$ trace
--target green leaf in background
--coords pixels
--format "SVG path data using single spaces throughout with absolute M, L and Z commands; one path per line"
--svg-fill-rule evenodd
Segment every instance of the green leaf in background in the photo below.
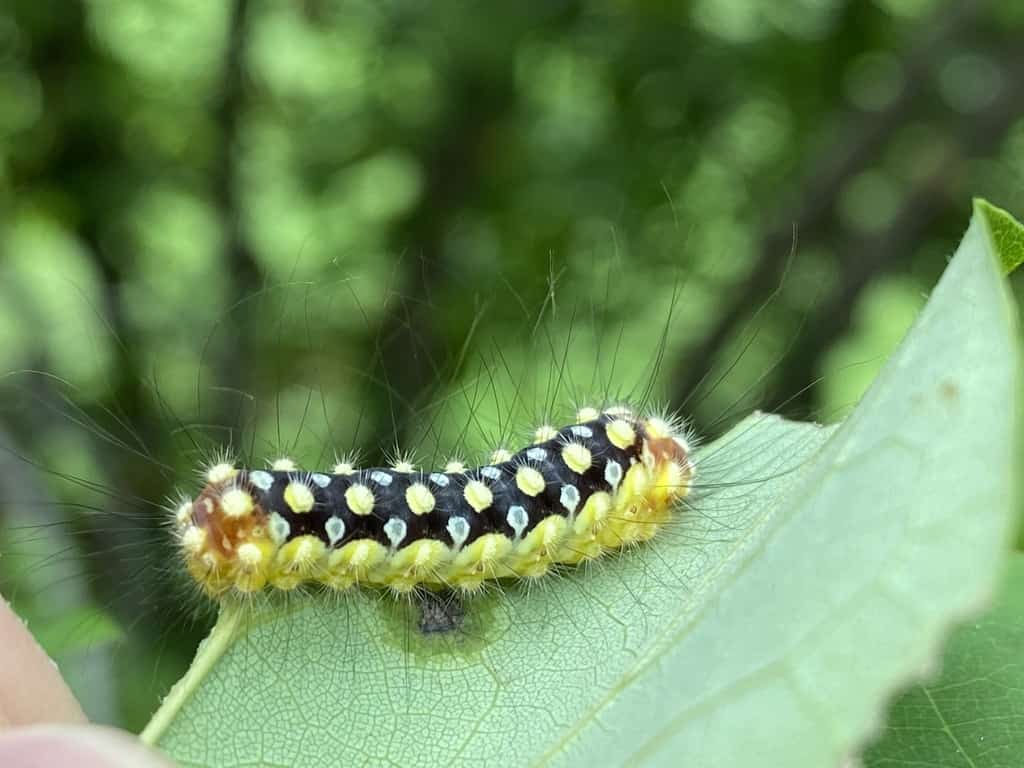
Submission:
M 993 205 L 982 199 L 975 199 L 974 206 L 976 215 L 983 219 L 985 223 L 995 248 L 996 253 L 1005 273 L 1009 273 L 1016 269 L 1024 260 L 1024 227 L 1018 222 L 1006 211 Z
M 1013 511 L 1013 464 L 1019 389 L 1015 318 L 984 218 L 976 215 L 953 261 L 912 330 L 849 419 L 835 430 L 755 414 L 698 454 L 705 491 L 695 507 L 649 546 L 548 580 L 533 590 L 516 587 L 469 602 L 461 631 L 425 636 L 417 631 L 411 609 L 362 591 L 334 599 L 299 599 L 245 613 L 228 605 L 189 674 L 174 689 L 143 735 L 184 765 L 564 765 L 835 766 L 855 753 L 880 722 L 888 695 L 932 666 L 949 625 L 984 606 L 1007 550 Z
M 864 762 L 870 768 L 889 766 L 916 766 L 926 768 L 1014 768 L 1024 761 L 1024 590 L 1024 555 L 1016 554 L 1012 559 L 995 605 L 990 612 L 975 622 L 960 628 L 952 635 L 943 660 L 941 677 L 925 685 L 915 686 L 896 701 L 890 711 L 886 730 L 880 741 L 866 752 Z

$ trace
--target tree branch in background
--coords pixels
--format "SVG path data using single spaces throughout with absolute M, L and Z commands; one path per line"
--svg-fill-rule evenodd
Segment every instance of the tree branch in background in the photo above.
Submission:
M 1009 129 L 1024 116 L 1024 57 L 1015 51 L 1003 59 L 1001 91 L 989 106 L 964 122 L 959 131 L 958 141 L 951 142 L 945 155 L 936 165 L 936 169 L 912 190 L 892 223 L 880 234 L 851 239 L 839 255 L 840 274 L 833 293 L 820 302 L 815 312 L 807 319 L 806 330 L 792 354 L 787 356 L 777 371 L 777 380 L 783 383 L 811 381 L 820 373 L 820 361 L 828 349 L 849 329 L 854 309 L 862 292 L 876 277 L 899 265 L 900 259 L 913 251 L 929 232 L 938 227 L 942 216 L 951 204 L 949 193 L 953 182 L 964 175 L 966 165 L 974 158 L 992 154 Z M 810 394 L 808 389 L 792 402 L 809 406 Z M 951 203 L 965 209 L 966 201 L 956 200 Z
M 410 424 L 427 422 L 430 415 L 424 412 L 450 373 L 444 340 L 438 337 L 435 313 L 445 311 L 434 304 L 433 295 L 441 291 L 453 272 L 445 259 L 445 240 L 454 218 L 479 197 L 487 139 L 497 122 L 515 109 L 516 103 L 512 66 L 500 72 L 461 71 L 450 78 L 452 112 L 435 133 L 436 139 L 421 158 L 425 177 L 420 204 L 396 230 L 396 250 L 410 249 L 414 252 L 399 259 L 400 272 L 394 277 L 396 285 L 388 299 L 392 306 L 374 340 L 372 360 L 386 384 L 384 392 L 378 384 L 365 388 L 366 414 L 364 432 L 371 444 L 363 446 L 368 456 L 399 443 L 404 444 Z
M 235 306 L 261 287 L 261 273 L 246 242 L 243 230 L 237 174 L 237 143 L 240 117 L 244 109 L 244 60 L 250 12 L 250 0 L 234 0 L 231 5 L 226 37 L 221 82 L 215 113 L 217 136 L 215 151 L 216 164 L 212 170 L 211 185 L 214 202 L 220 219 L 224 242 L 222 259 L 229 287 L 225 306 Z M 214 380 L 218 386 L 230 391 L 245 390 L 248 381 L 251 329 L 250 323 L 238 322 L 236 335 L 212 356 L 217 365 Z M 211 423 L 233 425 L 237 422 L 236 407 L 233 401 L 229 404 L 218 402 L 211 414 Z M 201 387 L 197 387 L 197 408 L 201 406 Z
M 849 181 L 868 166 L 897 130 L 912 114 L 917 102 L 930 85 L 932 72 L 949 56 L 953 40 L 967 32 L 979 13 L 980 4 L 972 0 L 949 5 L 939 12 L 903 61 L 903 88 L 896 98 L 880 111 L 842 119 L 840 124 L 849 125 L 836 142 L 825 149 L 810 166 L 815 170 L 802 186 L 803 193 L 794 210 L 770 217 L 777 224 L 760 239 L 754 268 L 743 285 L 732 292 L 732 300 L 722 309 L 718 321 L 703 338 L 684 353 L 672 381 L 678 383 L 671 395 L 673 405 L 679 407 L 707 382 L 705 376 L 737 329 L 738 325 L 769 297 L 776 288 L 792 250 L 794 225 L 801 243 L 807 243 L 827 232 L 832 223 L 833 212 L 840 193 Z

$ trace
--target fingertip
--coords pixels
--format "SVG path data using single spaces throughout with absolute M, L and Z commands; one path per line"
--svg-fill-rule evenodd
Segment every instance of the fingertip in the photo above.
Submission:
M 125 732 L 103 726 L 75 725 L 33 725 L 0 732 L 0 766 L 7 768 L 52 768 L 56 766 L 75 766 L 79 768 L 173 768 L 173 763 L 155 751 L 145 746 L 135 737 Z
M 56 666 L 4 599 L 0 596 L 0 646 L 4 660 L 0 667 L 0 723 L 7 725 L 24 725 L 37 722 L 55 722 L 84 723 L 87 719 Z

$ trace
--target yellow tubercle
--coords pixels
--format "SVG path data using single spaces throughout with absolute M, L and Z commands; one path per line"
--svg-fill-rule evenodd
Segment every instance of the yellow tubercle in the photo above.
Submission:
M 372 579 L 400 591 L 407 591 L 424 582 L 436 579 L 439 569 L 451 557 L 451 550 L 444 542 L 428 539 L 421 539 L 393 553 L 381 564 L 380 573 L 372 575 Z
M 357 539 L 346 544 L 339 549 L 332 551 L 328 558 L 326 575 L 324 580 L 327 585 L 339 589 L 343 589 L 354 584 L 368 582 L 370 573 L 386 560 L 388 553 L 387 549 L 377 541 L 370 539 Z
M 310 535 L 303 535 L 290 540 L 279 549 L 272 563 L 268 577 L 271 584 L 279 589 L 292 590 L 304 581 L 318 579 L 325 564 L 326 545 L 318 538 Z
M 502 567 L 504 560 L 512 548 L 512 541 L 502 534 L 490 533 L 479 537 L 476 541 L 460 550 L 449 566 L 445 581 L 467 589 L 476 589 L 483 580 L 515 575 Z

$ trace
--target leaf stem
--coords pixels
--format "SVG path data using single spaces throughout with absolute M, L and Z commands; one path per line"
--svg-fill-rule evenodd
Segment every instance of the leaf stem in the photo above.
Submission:
M 199 686 L 216 663 L 234 641 L 238 633 L 244 611 L 240 606 L 226 602 L 221 609 L 216 622 L 209 636 L 202 642 L 188 671 L 173 687 L 140 735 L 141 741 L 147 745 L 154 746 L 177 716 L 178 712 Z

